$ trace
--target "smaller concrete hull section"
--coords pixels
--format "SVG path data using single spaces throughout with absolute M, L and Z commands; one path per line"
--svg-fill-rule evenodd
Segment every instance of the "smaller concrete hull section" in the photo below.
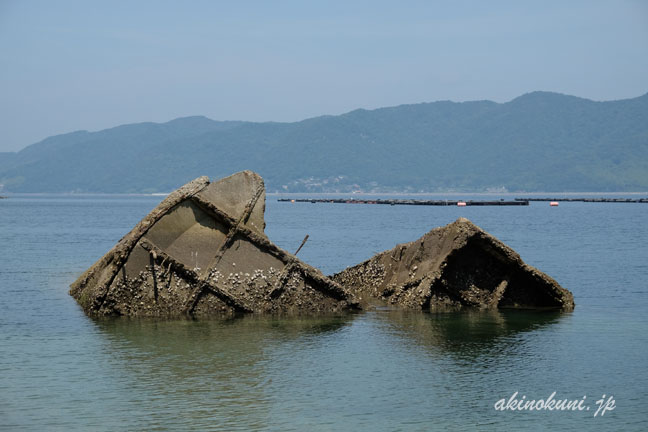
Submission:
M 503 308 L 529 308 L 571 310 L 575 307 L 572 294 L 547 275 L 524 263 L 516 252 L 466 219 L 461 218 L 447 226 L 435 229 L 413 242 L 400 245 L 331 277 L 358 297 L 364 307 L 371 305 L 390 305 L 421 310 L 455 309 L 465 307 L 486 309 Z

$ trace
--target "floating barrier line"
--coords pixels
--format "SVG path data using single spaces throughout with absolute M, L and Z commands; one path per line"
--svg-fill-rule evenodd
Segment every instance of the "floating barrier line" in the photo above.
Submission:
M 515 198 L 516 201 L 524 201 L 529 202 L 533 201 L 538 202 L 552 202 L 550 201 L 559 202 L 582 202 L 605 203 L 648 203 L 648 198 L 631 199 L 623 198 Z
M 510 206 L 528 206 L 530 202 L 523 200 L 517 199 L 513 201 L 496 200 L 492 201 L 458 200 L 422 200 L 380 199 L 371 200 L 353 199 L 298 199 L 280 198 L 278 202 L 321 203 L 350 204 L 366 204 L 389 205 L 410 205 L 433 206 Z

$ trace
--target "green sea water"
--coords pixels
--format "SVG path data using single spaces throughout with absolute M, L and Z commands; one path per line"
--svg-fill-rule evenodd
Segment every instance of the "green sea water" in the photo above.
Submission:
M 515 249 L 530 264 L 540 268 L 574 293 L 577 307 L 572 313 L 519 311 L 442 313 L 409 313 L 385 310 L 321 317 L 249 317 L 227 320 L 180 320 L 90 319 L 67 293 L 70 284 L 162 199 L 148 196 L 15 196 L 0 201 L 0 430 L 418 430 L 647 430 L 648 396 L 648 204 L 564 203 L 553 209 L 546 203 L 533 203 L 528 207 L 426 207 L 279 203 L 268 196 L 266 215 L 268 237 L 282 247 L 293 252 L 307 233 L 310 238 L 298 256 L 329 275 L 462 216 L 468 218 Z M 555 399 L 578 400 L 588 409 L 572 411 L 498 411 L 494 405 L 501 399 L 509 400 L 517 391 L 518 398 L 545 399 L 555 392 Z M 613 397 L 615 409 L 595 415 L 603 397 Z

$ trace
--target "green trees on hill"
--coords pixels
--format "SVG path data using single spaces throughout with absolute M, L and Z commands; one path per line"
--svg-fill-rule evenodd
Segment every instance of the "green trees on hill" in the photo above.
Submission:
M 536 92 L 524 95 L 504 104 L 484 101 L 458 103 L 438 102 L 350 112 L 339 116 L 324 116 L 293 123 L 218 122 L 202 117 L 181 118 L 162 124 L 147 123 L 126 125 L 94 133 L 78 132 L 48 138 L 17 153 L 0 153 L 0 181 L 7 192 L 152 192 L 169 191 L 200 175 L 216 178 L 244 169 L 254 169 L 264 177 L 269 191 L 419 191 L 507 189 L 511 191 L 617 191 L 648 190 L 648 95 L 626 100 L 599 102 L 553 93 Z

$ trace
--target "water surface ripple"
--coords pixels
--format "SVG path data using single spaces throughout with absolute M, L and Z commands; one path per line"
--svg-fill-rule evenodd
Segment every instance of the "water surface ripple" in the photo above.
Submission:
M 329 274 L 402 242 L 414 240 L 431 229 L 464 215 L 511 246 L 529 263 L 545 271 L 574 293 L 577 306 L 573 313 L 517 311 L 444 313 L 411 313 L 383 310 L 366 313 L 318 317 L 248 317 L 231 320 L 202 320 L 88 319 L 67 292 L 69 284 L 158 203 L 161 197 L 131 196 L 43 196 L 16 196 L 0 201 L 0 428 L 7 430 L 452 430 L 646 430 L 648 392 L 648 317 L 648 270 L 646 204 L 562 203 L 559 208 L 550 208 L 547 203 L 533 203 L 527 207 L 407 207 L 278 203 L 270 196 L 267 205 L 267 233 L 279 246 L 294 252 L 306 233 L 311 236 L 299 257 Z M 530 399 L 545 398 L 555 391 L 558 398 L 581 399 L 585 394 L 589 412 L 497 412 L 492 405 L 516 392 Z M 596 402 L 604 394 L 614 396 L 617 409 L 595 418 Z

